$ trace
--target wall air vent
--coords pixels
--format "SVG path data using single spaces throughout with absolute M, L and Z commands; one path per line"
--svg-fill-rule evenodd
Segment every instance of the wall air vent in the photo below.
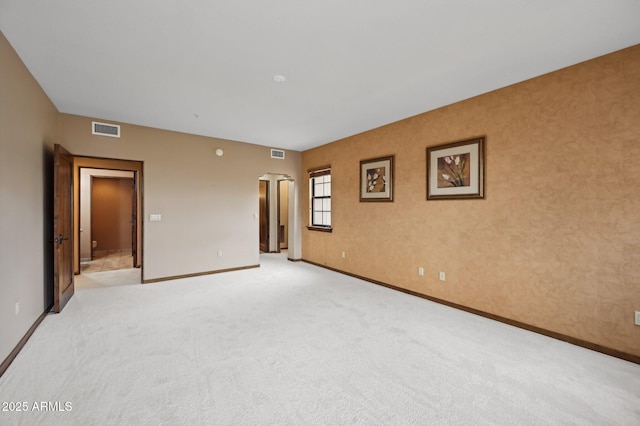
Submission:
M 285 159 L 285 151 L 283 150 L 275 149 L 271 149 L 271 158 L 281 159 Z
M 120 138 L 120 126 L 118 125 L 103 123 L 93 121 L 92 124 L 92 134 L 97 135 Z

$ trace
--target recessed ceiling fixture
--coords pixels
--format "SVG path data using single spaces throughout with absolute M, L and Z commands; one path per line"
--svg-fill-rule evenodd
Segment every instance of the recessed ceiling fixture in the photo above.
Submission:
M 284 76 L 280 75 L 275 75 L 273 78 L 273 80 L 277 83 L 283 83 L 287 80 L 286 79 Z
M 218 148 L 215 152 L 217 156 L 222 156 L 223 154 L 224 153 L 222 149 Z

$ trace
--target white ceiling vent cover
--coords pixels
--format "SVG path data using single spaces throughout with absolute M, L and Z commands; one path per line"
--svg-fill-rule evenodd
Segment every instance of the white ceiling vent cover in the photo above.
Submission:
M 271 149 L 271 158 L 281 159 L 285 159 L 285 152 L 284 150 L 276 149 Z
M 112 124 L 96 122 L 94 121 L 92 124 L 92 134 L 97 135 L 120 138 L 120 126 Z

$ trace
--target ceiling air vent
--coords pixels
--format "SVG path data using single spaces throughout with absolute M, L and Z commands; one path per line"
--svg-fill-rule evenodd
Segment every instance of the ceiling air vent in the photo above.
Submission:
M 275 149 L 271 149 L 271 158 L 281 159 L 285 159 L 285 151 L 283 150 Z
M 103 123 L 93 121 L 92 124 L 92 134 L 97 135 L 113 137 L 120 138 L 120 126 L 118 125 Z

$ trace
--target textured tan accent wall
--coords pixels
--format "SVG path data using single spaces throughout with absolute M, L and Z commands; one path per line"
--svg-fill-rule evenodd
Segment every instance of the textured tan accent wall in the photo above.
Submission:
M 640 311 L 640 46 L 633 47 L 302 153 L 302 170 L 327 164 L 332 166 L 333 194 L 333 234 L 303 230 L 303 255 L 304 259 L 635 355 L 640 355 L 640 326 L 634 326 L 634 311 Z M 486 200 L 426 200 L 426 147 L 482 135 L 486 135 Z M 396 156 L 394 203 L 360 203 L 358 199 L 359 160 L 392 154 Z M 308 224 L 308 185 L 303 185 L 303 224 Z M 446 282 L 438 281 L 439 271 L 446 271 Z M 419 266 L 425 267 L 425 277 L 416 274 Z

